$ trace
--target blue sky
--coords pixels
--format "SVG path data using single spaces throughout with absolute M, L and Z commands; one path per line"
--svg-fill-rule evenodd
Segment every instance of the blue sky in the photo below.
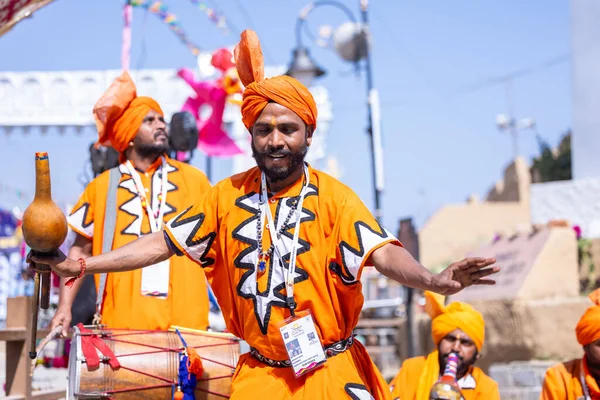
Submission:
M 518 70 L 530 68 L 535 72 L 514 80 L 512 88 L 515 117 L 531 117 L 536 120 L 538 133 L 554 145 L 571 124 L 571 71 L 570 60 L 541 69 L 545 62 L 570 53 L 570 16 L 568 0 L 429 1 L 370 0 L 374 84 L 381 94 L 386 188 L 383 198 L 384 225 L 396 232 L 399 217 L 414 216 L 419 225 L 441 205 L 464 201 L 470 193 L 484 194 L 500 176 L 513 155 L 510 138 L 495 127 L 495 116 L 506 111 L 507 96 L 504 85 L 485 85 L 477 90 L 464 90 Z M 96 1 L 57 0 L 0 38 L 0 71 L 42 71 L 120 69 L 121 13 L 122 0 Z M 319 48 L 304 36 L 313 57 L 329 73 L 319 82 L 328 88 L 333 105 L 333 118 L 328 137 L 329 152 L 338 158 L 343 174 L 341 179 L 356 191 L 369 207 L 373 206 L 369 148 L 366 133 L 365 80 L 352 74 L 352 66 L 343 62 L 332 52 Z M 59 201 L 74 202 L 82 188 L 77 178 L 87 154 L 87 148 L 95 136 L 91 130 L 77 136 L 73 130 L 61 135 L 52 130 L 42 136 L 39 132 L 0 135 L 0 167 L 3 186 L 33 194 L 33 152 L 47 150 L 52 154 L 53 194 Z M 239 34 L 240 29 L 253 28 L 258 32 L 268 64 L 288 64 L 295 44 L 295 22 L 299 12 L 308 2 L 304 0 L 212 0 Z M 135 8 L 131 68 L 176 68 L 196 66 L 195 58 L 157 17 Z M 164 0 L 171 12 L 177 15 L 193 42 L 206 51 L 236 43 L 239 36 L 223 33 L 188 0 Z M 333 8 L 323 7 L 311 13 L 308 22 L 313 33 L 324 23 L 336 26 L 346 21 L 344 15 Z M 529 159 L 538 152 L 534 132 L 524 130 L 519 139 L 520 153 Z M 5 190 L 0 194 L 0 206 L 9 207 L 24 202 Z M 217 163 L 216 179 L 229 175 L 228 162 Z M 358 1 L 341 0 L 358 15 Z M 194 163 L 203 166 L 201 156 Z

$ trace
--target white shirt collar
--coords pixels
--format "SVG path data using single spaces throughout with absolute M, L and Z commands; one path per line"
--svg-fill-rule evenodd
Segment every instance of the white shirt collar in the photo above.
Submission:
M 472 375 L 469 372 L 468 374 L 464 376 L 460 379 L 457 382 L 460 388 L 463 389 L 475 389 L 476 387 L 476 382 Z

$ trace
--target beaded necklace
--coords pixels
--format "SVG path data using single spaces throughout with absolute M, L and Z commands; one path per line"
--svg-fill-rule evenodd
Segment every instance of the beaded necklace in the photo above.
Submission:
M 263 251 L 262 238 L 263 229 L 262 224 L 262 207 L 265 203 L 265 200 L 261 198 L 259 205 L 257 217 L 257 241 L 259 253 L 259 257 L 258 270 L 259 273 L 264 273 L 266 269 L 266 264 L 269 260 L 274 250 L 274 241 L 272 240 L 271 244 L 267 251 Z M 280 239 L 283 233 L 287 228 L 290 219 L 295 212 L 297 208 L 298 201 L 295 199 L 293 202 L 289 212 L 280 228 L 276 233 L 277 239 Z

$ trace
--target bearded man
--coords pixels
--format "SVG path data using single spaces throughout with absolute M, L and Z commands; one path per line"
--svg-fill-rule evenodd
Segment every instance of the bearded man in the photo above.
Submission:
M 209 191 L 211 185 L 205 174 L 193 166 L 171 159 L 166 155 L 168 150 L 168 132 L 161 107 L 154 99 L 137 95 L 136 88 L 128 73 L 124 72 L 111 85 L 95 106 L 93 111 L 99 135 L 98 144 L 112 147 L 120 153 L 120 165 L 113 170 L 105 171 L 89 183 L 68 217 L 69 227 L 77 234 L 69 253 L 71 259 L 85 259 L 125 245 L 145 235 L 161 231 L 164 223 L 169 221 L 187 207 L 190 198 L 197 198 Z M 209 310 L 208 291 L 204 271 L 188 258 L 171 257 L 146 269 L 95 275 L 97 297 L 96 321 L 115 329 L 165 330 L 174 325 L 207 330 Z M 64 336 L 71 323 L 73 302 L 84 280 L 76 280 L 71 288 L 66 287 L 64 278 L 61 283 L 58 308 L 51 322 L 51 328 L 62 324 Z M 107 208 L 110 203 L 113 207 L 111 216 Z
M 60 255 L 49 258 L 31 257 L 34 262 L 46 263 L 62 276 L 75 277 L 88 273 L 129 270 L 158 262 L 175 254 L 184 255 L 203 267 L 219 302 L 229 331 L 250 344 L 250 352 L 241 356 L 232 380 L 232 399 L 262 398 L 277 399 L 389 399 L 389 388 L 364 348 L 352 335 L 364 301 L 360 279 L 364 267 L 373 265 L 383 274 L 405 285 L 450 294 L 472 284 L 494 284 L 486 277 L 498 271 L 494 259 L 472 258 L 451 264 L 444 272 L 435 275 L 415 261 L 390 232 L 381 227 L 355 193 L 340 182 L 306 164 L 304 159 L 317 125 L 317 108 L 311 93 L 299 81 L 287 76 L 264 79 L 263 59 L 258 38 L 253 31 L 244 31 L 235 51 L 237 71 L 245 87 L 241 109 L 242 119 L 250 134 L 257 167 L 219 182 L 204 196 L 167 224 L 164 233 L 153 234 L 112 252 L 78 262 Z M 288 344 L 297 340 L 300 349 L 292 355 Z
M 473 365 L 480 357 L 485 335 L 485 323 L 482 315 L 471 306 L 461 302 L 454 302 L 447 306 L 444 305 L 444 297 L 431 292 L 425 292 L 426 302 L 426 309 L 432 319 L 432 337 L 437 349 L 425 357 L 414 357 L 404 361 L 398 374 L 391 382 L 392 398 L 396 400 L 430 400 L 430 390 L 440 377 L 441 373 L 445 370 L 449 355 L 453 353 L 457 355 L 459 360 L 456 379 L 465 400 L 500 400 L 498 385 L 479 368 Z

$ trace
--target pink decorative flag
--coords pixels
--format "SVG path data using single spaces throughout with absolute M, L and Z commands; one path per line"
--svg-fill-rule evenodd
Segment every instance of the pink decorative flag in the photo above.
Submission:
M 196 97 L 189 97 L 184 104 L 181 110 L 190 112 L 196 118 L 199 135 L 198 147 L 209 156 L 231 156 L 243 153 L 240 149 L 222 128 L 224 110 L 229 94 L 218 82 L 206 81 L 197 81 L 194 76 L 193 72 L 186 68 L 178 70 L 178 76 L 188 83 L 196 93 Z M 212 110 L 210 115 L 207 119 L 202 119 L 199 110 L 205 104 L 209 105 Z

